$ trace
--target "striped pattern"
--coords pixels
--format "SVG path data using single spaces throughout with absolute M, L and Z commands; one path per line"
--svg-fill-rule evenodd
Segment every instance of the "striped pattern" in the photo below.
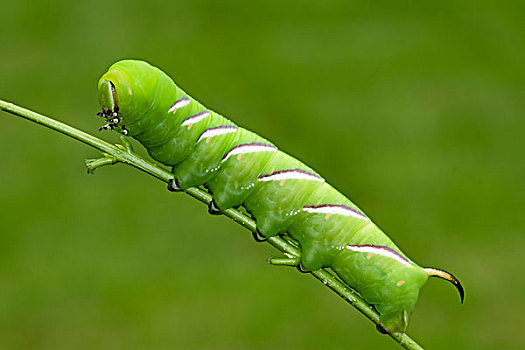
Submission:
M 190 125 L 192 125 L 210 116 L 210 112 L 208 111 L 204 111 L 192 116 L 191 116 L 184 120 L 181 126 Z
M 187 97 L 185 97 L 181 99 L 176 101 L 170 108 L 168 111 L 168 113 L 174 113 L 179 109 L 189 104 L 190 104 L 191 100 Z
M 368 258 L 371 258 L 375 254 L 387 257 L 392 258 L 401 263 L 408 266 L 411 266 L 409 260 L 396 251 L 389 247 L 384 246 L 368 245 L 352 245 L 348 244 L 345 248 L 355 252 L 370 253 Z
M 351 216 L 360 219 L 364 220 L 369 221 L 369 218 L 359 211 L 353 208 L 343 205 L 339 205 L 323 204 L 325 205 L 313 206 L 305 206 L 302 210 L 306 212 L 323 214 L 332 215 L 332 214 L 336 215 Z
M 271 174 L 263 175 L 259 176 L 258 181 L 262 182 L 273 181 L 279 181 L 292 179 L 305 180 L 317 181 L 322 182 L 325 180 L 317 175 L 302 169 L 289 169 L 285 170 L 277 171 Z
M 245 144 L 238 145 L 234 147 L 224 156 L 222 160 L 223 162 L 227 160 L 234 155 L 240 155 L 248 153 L 265 152 L 276 152 L 277 148 L 273 145 L 261 143 L 251 143 Z
M 204 139 L 206 139 L 214 137 L 220 135 L 236 132 L 239 131 L 237 127 L 232 125 L 229 125 L 225 126 L 221 126 L 217 127 L 209 128 L 202 134 L 201 135 L 197 141 L 197 143 Z

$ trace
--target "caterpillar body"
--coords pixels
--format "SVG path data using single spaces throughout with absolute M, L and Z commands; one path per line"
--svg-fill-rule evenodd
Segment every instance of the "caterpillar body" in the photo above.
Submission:
M 99 100 L 103 112 L 97 113 L 108 121 L 100 130 L 114 129 L 139 141 L 156 161 L 172 167 L 173 179 L 170 183 L 171 190 L 180 190 L 203 185 L 214 198 L 209 207 L 210 213 L 217 214 L 226 209 L 243 206 L 256 222 L 258 234 L 263 237 L 287 234 L 300 243 L 301 251 L 300 263 L 303 270 L 309 271 L 330 267 L 341 280 L 360 293 L 363 298 L 377 309 L 380 315 L 379 330 L 383 332 L 403 332 L 407 329 L 409 317 L 415 307 L 421 289 L 430 275 L 450 280 L 457 288 L 463 301 L 463 288 L 454 276 L 442 270 L 421 267 L 411 260 L 351 201 L 331 186 L 316 172 L 298 160 L 283 152 L 267 140 L 237 125 L 193 99 L 181 89 L 162 71 L 143 61 L 123 60 L 112 65 L 98 82 Z

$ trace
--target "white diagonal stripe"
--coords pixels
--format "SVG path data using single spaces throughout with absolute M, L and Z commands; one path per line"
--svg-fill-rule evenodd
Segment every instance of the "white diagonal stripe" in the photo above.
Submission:
M 303 207 L 303 211 L 311 213 L 330 214 L 356 217 L 357 218 L 368 221 L 369 219 L 363 214 L 359 212 L 352 208 L 341 205 L 323 205 L 319 206 L 307 206 Z
M 220 135 L 236 132 L 238 128 L 234 126 L 219 126 L 221 127 L 210 128 L 205 131 L 199 138 L 197 141 L 197 143 L 201 141 L 202 139 L 211 138 Z
M 224 162 L 225 161 L 230 157 L 234 155 L 244 154 L 248 153 L 265 152 L 273 152 L 278 151 L 276 147 L 272 145 L 259 143 L 254 143 L 250 144 L 245 144 L 237 146 L 231 149 L 224 157 L 222 161 Z
M 194 124 L 206 118 L 210 115 L 209 111 L 204 111 L 192 116 L 191 116 L 184 120 L 181 125 L 182 126 Z
M 171 107 L 168 112 L 170 113 L 176 111 L 176 110 L 189 104 L 192 101 L 187 97 L 185 97 L 181 99 L 176 101 Z
M 294 170 L 279 171 L 274 173 L 270 175 L 262 176 L 259 177 L 258 181 L 262 182 L 273 181 L 277 181 L 293 179 L 304 180 L 309 180 L 322 182 L 325 180 L 314 174 L 299 170 L 300 169 L 292 169 Z
M 392 258 L 401 263 L 406 265 L 411 266 L 408 260 L 390 248 L 381 246 L 361 245 L 362 246 L 356 245 L 347 245 L 346 248 L 352 251 L 357 252 L 370 253 L 388 257 Z

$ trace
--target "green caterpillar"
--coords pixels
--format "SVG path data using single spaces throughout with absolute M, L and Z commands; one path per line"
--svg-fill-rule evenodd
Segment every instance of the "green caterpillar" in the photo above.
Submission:
M 363 298 L 377 309 L 380 315 L 379 330 L 383 332 L 405 332 L 422 287 L 431 275 L 453 282 L 459 292 L 463 303 L 464 293 L 461 284 L 453 275 L 442 270 L 421 267 L 412 261 L 358 208 L 348 199 L 324 181 L 320 175 L 301 162 L 281 151 L 267 140 L 241 127 L 205 107 L 184 92 L 162 71 L 143 61 L 123 60 L 112 65 L 98 82 L 99 100 L 103 112 L 99 113 L 108 122 L 100 130 L 114 129 L 137 140 L 146 147 L 152 158 L 161 163 L 173 167 L 173 179 L 167 187 L 172 190 L 180 190 L 202 185 L 214 196 L 208 211 L 215 215 L 226 209 L 243 206 L 256 221 L 258 234 L 263 238 L 286 234 L 299 242 L 301 249 L 300 263 L 303 270 L 310 271 L 322 268 L 330 268 L 347 284 L 360 293 Z

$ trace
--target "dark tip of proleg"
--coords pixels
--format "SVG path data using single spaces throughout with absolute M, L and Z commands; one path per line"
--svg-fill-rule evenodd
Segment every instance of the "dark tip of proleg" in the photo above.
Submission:
M 256 232 L 252 232 L 252 235 L 255 241 L 260 242 L 264 242 L 269 238 L 267 238 L 262 234 L 258 228 L 256 228 Z
M 167 189 L 172 192 L 178 192 L 182 191 L 178 185 L 176 179 L 170 179 L 168 182 L 168 184 Z
M 252 236 L 256 242 L 263 242 L 263 240 L 261 240 L 258 236 L 257 232 L 252 232 Z
M 212 200 L 209 205 L 208 208 L 208 210 L 209 214 L 214 215 L 219 215 L 221 214 L 221 210 L 219 208 L 216 204 L 214 200 Z
M 390 334 L 382 325 L 378 323 L 377 325 L 376 323 L 376 329 L 382 334 Z
M 301 264 L 300 264 L 296 266 L 297 270 L 302 273 L 308 273 L 312 271 L 309 271 L 303 268 Z

